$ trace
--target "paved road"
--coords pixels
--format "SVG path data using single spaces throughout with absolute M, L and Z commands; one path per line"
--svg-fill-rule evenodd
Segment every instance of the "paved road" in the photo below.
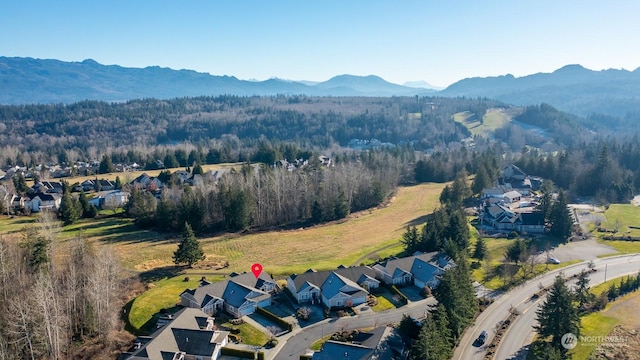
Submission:
M 486 344 L 490 343 L 495 334 L 493 330 L 499 322 L 507 318 L 512 306 L 522 313 L 513 323 L 503 338 L 498 349 L 495 358 L 500 359 L 518 358 L 526 353 L 526 348 L 533 338 L 532 327 L 535 323 L 535 309 L 541 304 L 542 300 L 532 301 L 531 296 L 539 290 L 540 284 L 545 287 L 551 285 L 555 277 L 562 271 L 567 277 L 578 273 L 587 268 L 588 262 L 582 262 L 541 275 L 501 296 L 476 319 L 475 325 L 467 330 L 454 354 L 453 360 L 482 359 L 485 354 L 485 346 L 478 348 L 472 345 L 482 330 L 487 330 L 488 334 Z M 640 254 L 633 254 L 593 260 L 598 271 L 590 275 L 591 286 L 604 282 L 605 272 L 605 266 L 608 279 L 638 272 L 640 268 Z
M 435 298 L 430 298 L 416 302 L 412 302 L 402 307 L 378 313 L 369 310 L 352 317 L 348 317 L 336 319 L 328 319 L 302 329 L 298 328 L 291 334 L 280 339 L 280 344 L 275 349 L 265 352 L 268 359 L 293 359 L 298 360 L 300 355 L 304 354 L 313 343 L 324 336 L 342 330 L 350 330 L 359 328 L 380 326 L 388 324 L 398 323 L 402 318 L 403 314 L 407 314 L 416 318 L 423 318 L 430 306 L 436 303 Z

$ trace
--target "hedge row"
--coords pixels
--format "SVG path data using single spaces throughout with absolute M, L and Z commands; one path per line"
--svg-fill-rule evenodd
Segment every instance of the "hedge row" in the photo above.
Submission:
M 293 329 L 293 324 L 290 323 L 284 320 L 276 315 L 265 309 L 260 307 L 257 307 L 257 312 L 278 324 L 284 328 L 288 331 L 292 331 Z
M 255 354 L 253 351 L 226 347 L 222 347 L 221 352 L 222 355 L 232 356 L 237 357 L 249 359 L 255 359 Z M 262 352 L 258 353 L 258 359 L 264 358 L 264 354 L 265 353 Z

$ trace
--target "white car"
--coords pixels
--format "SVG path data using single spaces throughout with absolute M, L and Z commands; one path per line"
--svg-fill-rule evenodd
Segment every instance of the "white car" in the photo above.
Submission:
M 548 257 L 547 259 L 547 263 L 550 264 L 559 264 L 561 263 L 559 259 L 552 257 Z

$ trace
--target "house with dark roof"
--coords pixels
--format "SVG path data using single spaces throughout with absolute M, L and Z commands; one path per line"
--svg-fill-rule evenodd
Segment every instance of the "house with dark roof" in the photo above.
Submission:
M 120 355 L 119 360 L 214 360 L 220 358 L 221 350 L 228 342 L 228 332 L 215 330 L 214 319 L 198 309 L 184 308 L 177 313 L 167 318 L 157 330 L 149 336 L 137 338 L 132 349 Z
M 523 233 L 531 233 L 540 234 L 545 232 L 545 222 L 543 214 L 539 211 L 529 212 L 515 212 L 505 205 L 498 203 L 496 204 L 485 204 L 482 208 L 479 217 L 481 225 L 488 226 L 496 230 L 509 231 L 517 231 Z
M 208 314 L 213 315 L 222 310 L 237 318 L 251 314 L 256 311 L 257 307 L 265 307 L 271 305 L 271 294 L 278 290 L 278 286 L 271 276 L 264 271 L 256 278 L 252 273 L 234 274 L 228 279 L 220 282 L 212 283 L 204 282 L 203 285 L 195 289 L 187 289 L 180 296 L 182 305 L 188 307 L 197 308 Z
M 62 197 L 61 195 L 54 193 L 30 193 L 26 195 L 30 198 L 24 203 L 25 208 L 29 208 L 33 212 L 38 212 L 44 210 L 55 210 L 59 209 Z
M 369 331 L 364 331 L 354 334 L 352 342 L 344 342 L 329 340 L 324 344 L 321 350 L 313 354 L 312 360 L 338 360 L 342 359 L 357 360 L 377 360 L 398 358 L 396 357 L 405 353 L 402 341 L 394 331 L 392 327 L 379 327 Z
M 304 273 L 300 274 L 293 274 L 287 278 L 287 287 L 298 303 L 311 303 L 316 304 L 321 303 L 328 308 L 335 308 L 358 305 L 365 302 L 370 290 L 379 287 L 380 282 L 375 277 L 375 272 L 370 266 L 346 267 L 342 266 L 334 270 L 316 271 L 311 269 Z
M 388 285 L 398 285 L 400 286 L 413 284 L 418 287 L 423 288 L 427 286 L 432 287 L 436 287 L 439 282 L 439 278 L 444 272 L 447 269 L 453 265 L 453 261 L 449 258 L 436 252 L 429 253 L 417 253 L 412 256 L 401 258 L 392 258 L 372 266 L 376 273 L 376 277 Z

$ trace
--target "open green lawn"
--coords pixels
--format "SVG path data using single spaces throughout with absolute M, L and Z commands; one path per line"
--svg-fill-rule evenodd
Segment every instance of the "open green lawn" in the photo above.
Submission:
M 226 327 L 231 328 L 237 329 L 240 331 L 237 335 L 242 339 L 242 343 L 247 345 L 264 346 L 271 338 L 265 334 L 261 331 L 246 322 L 240 325 L 234 325 L 228 322 L 221 324 Z
M 372 311 L 378 312 L 395 308 L 396 307 L 393 303 L 383 296 L 377 296 L 377 303 L 376 305 L 371 307 Z
M 632 229 L 628 226 L 636 226 L 640 227 L 640 207 L 629 204 L 612 204 L 604 213 L 606 220 L 601 226 L 609 230 L 614 230 L 617 222 L 618 232 L 613 236 L 625 236 L 640 237 L 640 229 Z M 631 253 L 640 253 L 640 241 L 607 240 L 603 240 L 602 237 L 608 234 L 595 232 L 599 242 L 611 246 L 620 253 L 626 254 Z M 600 256 L 602 257 L 611 256 L 616 254 Z
M 617 221 L 618 225 L 618 235 L 640 236 L 640 229 L 632 229 L 628 226 L 633 226 L 640 227 L 640 207 L 629 204 L 611 204 L 607 210 L 605 210 L 604 215 L 606 219 L 601 225 L 608 230 L 614 230 Z
M 146 324 L 162 309 L 168 309 L 178 304 L 180 300 L 179 296 L 185 289 L 198 287 L 200 278 L 192 277 L 186 282 L 184 281 L 185 277 L 181 275 L 171 278 L 166 278 L 149 284 L 149 290 L 140 295 L 133 301 L 128 316 L 130 325 L 136 330 L 148 330 L 149 325 L 142 327 Z M 211 280 L 215 281 L 220 280 L 212 278 Z

